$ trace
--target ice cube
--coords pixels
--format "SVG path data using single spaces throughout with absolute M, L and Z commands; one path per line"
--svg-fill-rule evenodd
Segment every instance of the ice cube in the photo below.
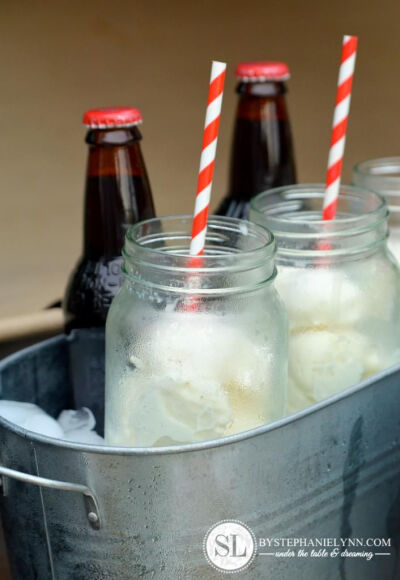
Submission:
M 68 441 L 86 444 L 103 445 L 105 444 L 104 439 L 100 436 L 93 430 L 84 429 L 80 428 L 80 429 L 71 430 L 64 434 L 63 438 Z
M 87 408 L 85 407 L 78 410 L 66 410 L 62 411 L 58 418 L 58 422 L 64 432 L 63 438 L 68 441 L 80 443 L 86 443 L 91 444 L 104 445 L 104 439 L 97 434 L 94 430 L 96 423 L 93 413 Z
M 23 424 L 28 417 L 37 414 L 38 410 L 40 411 L 39 407 L 35 405 L 30 403 L 20 402 L 8 400 L 0 400 L 0 416 L 4 417 L 5 419 L 18 425 L 23 427 Z
M 64 437 L 63 431 L 55 419 L 50 416 L 38 406 L 30 403 L 19 402 L 7 400 L 2 400 L 0 403 L 0 415 L 12 422 L 27 430 L 51 437 L 60 438 Z
M 65 410 L 61 412 L 58 418 L 58 422 L 61 427 L 65 433 L 76 430 L 80 429 L 84 430 L 89 431 L 93 430 L 96 424 L 96 421 L 92 412 L 87 408 L 85 407 L 78 410 Z
M 66 410 L 61 412 L 57 421 L 36 405 L 29 403 L 19 402 L 7 400 L 0 400 L 0 416 L 1 416 L 27 430 L 47 436 L 74 442 L 104 445 L 104 439 L 93 430 L 96 423 L 93 413 L 87 408 L 83 408 L 79 410 Z
M 62 429 L 56 420 L 43 412 L 30 417 L 26 420 L 22 426 L 26 429 L 46 436 L 60 439 L 64 438 L 64 433 Z

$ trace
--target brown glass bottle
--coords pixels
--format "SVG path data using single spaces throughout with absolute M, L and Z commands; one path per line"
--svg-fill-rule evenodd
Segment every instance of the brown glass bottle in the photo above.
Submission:
M 93 110 L 85 113 L 84 122 L 88 127 L 86 142 L 89 146 L 85 195 L 83 254 L 69 281 L 64 301 L 67 332 L 75 328 L 93 328 L 104 327 L 107 313 L 113 298 L 122 284 L 121 255 L 125 232 L 130 225 L 155 215 L 151 190 L 140 147 L 141 134 L 137 126 L 142 120 L 139 110 L 126 107 Z
M 247 218 L 250 199 L 256 194 L 271 188 L 296 182 L 296 174 L 293 145 L 291 130 L 285 98 L 287 90 L 285 82 L 289 77 L 289 69 L 285 63 L 271 62 L 259 62 L 255 63 L 242 63 L 236 67 L 236 75 L 239 79 L 237 90 L 239 100 L 234 130 L 230 167 L 229 192 L 215 212 L 220 215 L 243 218 Z

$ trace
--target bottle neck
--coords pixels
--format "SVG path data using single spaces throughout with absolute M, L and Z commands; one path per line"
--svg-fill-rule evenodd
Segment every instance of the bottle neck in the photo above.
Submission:
M 246 83 L 242 82 L 238 84 L 237 91 L 239 100 L 234 131 L 230 175 L 230 185 L 229 192 L 231 196 L 248 201 L 256 194 L 273 187 L 296 182 L 292 138 L 285 97 L 287 91 L 285 83 L 281 82 Z
M 131 128 L 100 130 L 89 130 L 86 137 L 89 148 L 85 194 L 84 243 L 84 254 L 86 258 L 93 259 L 118 257 L 121 253 L 125 233 L 129 225 L 154 216 L 154 210 L 151 191 L 140 147 L 141 134 L 136 126 Z

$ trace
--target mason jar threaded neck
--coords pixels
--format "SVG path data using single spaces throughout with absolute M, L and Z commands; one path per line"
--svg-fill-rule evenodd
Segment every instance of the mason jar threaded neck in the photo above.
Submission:
M 194 293 L 198 294 L 227 293 L 250 290 L 273 279 L 275 275 L 274 257 L 276 250 L 276 243 L 272 233 L 260 225 L 239 219 L 216 216 L 209 216 L 204 255 L 194 257 L 189 254 L 193 216 L 183 215 L 148 219 L 130 227 L 126 235 L 123 253 L 125 275 L 136 283 L 156 287 L 170 291 Z
M 302 184 L 271 189 L 256 196 L 250 203 L 250 220 L 272 230 L 277 242 L 277 263 L 283 259 L 332 258 L 344 258 L 376 251 L 388 238 L 388 210 L 384 199 L 377 193 L 353 186 L 341 185 L 339 193 L 336 218 L 328 221 L 322 220 L 322 212 L 325 184 Z

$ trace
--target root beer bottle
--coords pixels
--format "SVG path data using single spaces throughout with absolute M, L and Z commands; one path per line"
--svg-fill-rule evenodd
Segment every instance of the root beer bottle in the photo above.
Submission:
M 286 86 L 285 82 L 290 76 L 288 66 L 281 62 L 250 62 L 238 64 L 235 72 L 239 82 L 237 86 L 239 101 L 235 123 L 230 166 L 230 176 L 228 193 L 217 210 L 216 214 L 242 218 L 248 218 L 248 207 L 251 197 L 267 189 L 296 182 L 296 174 L 291 129 L 285 100 Z
M 112 300 L 122 283 L 121 266 L 121 253 L 125 233 L 129 225 L 155 215 L 151 190 L 140 147 L 141 134 L 137 126 L 143 119 L 138 109 L 126 107 L 89 110 L 85 113 L 83 120 L 88 129 L 86 139 L 89 149 L 85 195 L 83 254 L 69 281 L 64 301 L 67 332 L 75 328 L 104 328 L 107 312 Z

